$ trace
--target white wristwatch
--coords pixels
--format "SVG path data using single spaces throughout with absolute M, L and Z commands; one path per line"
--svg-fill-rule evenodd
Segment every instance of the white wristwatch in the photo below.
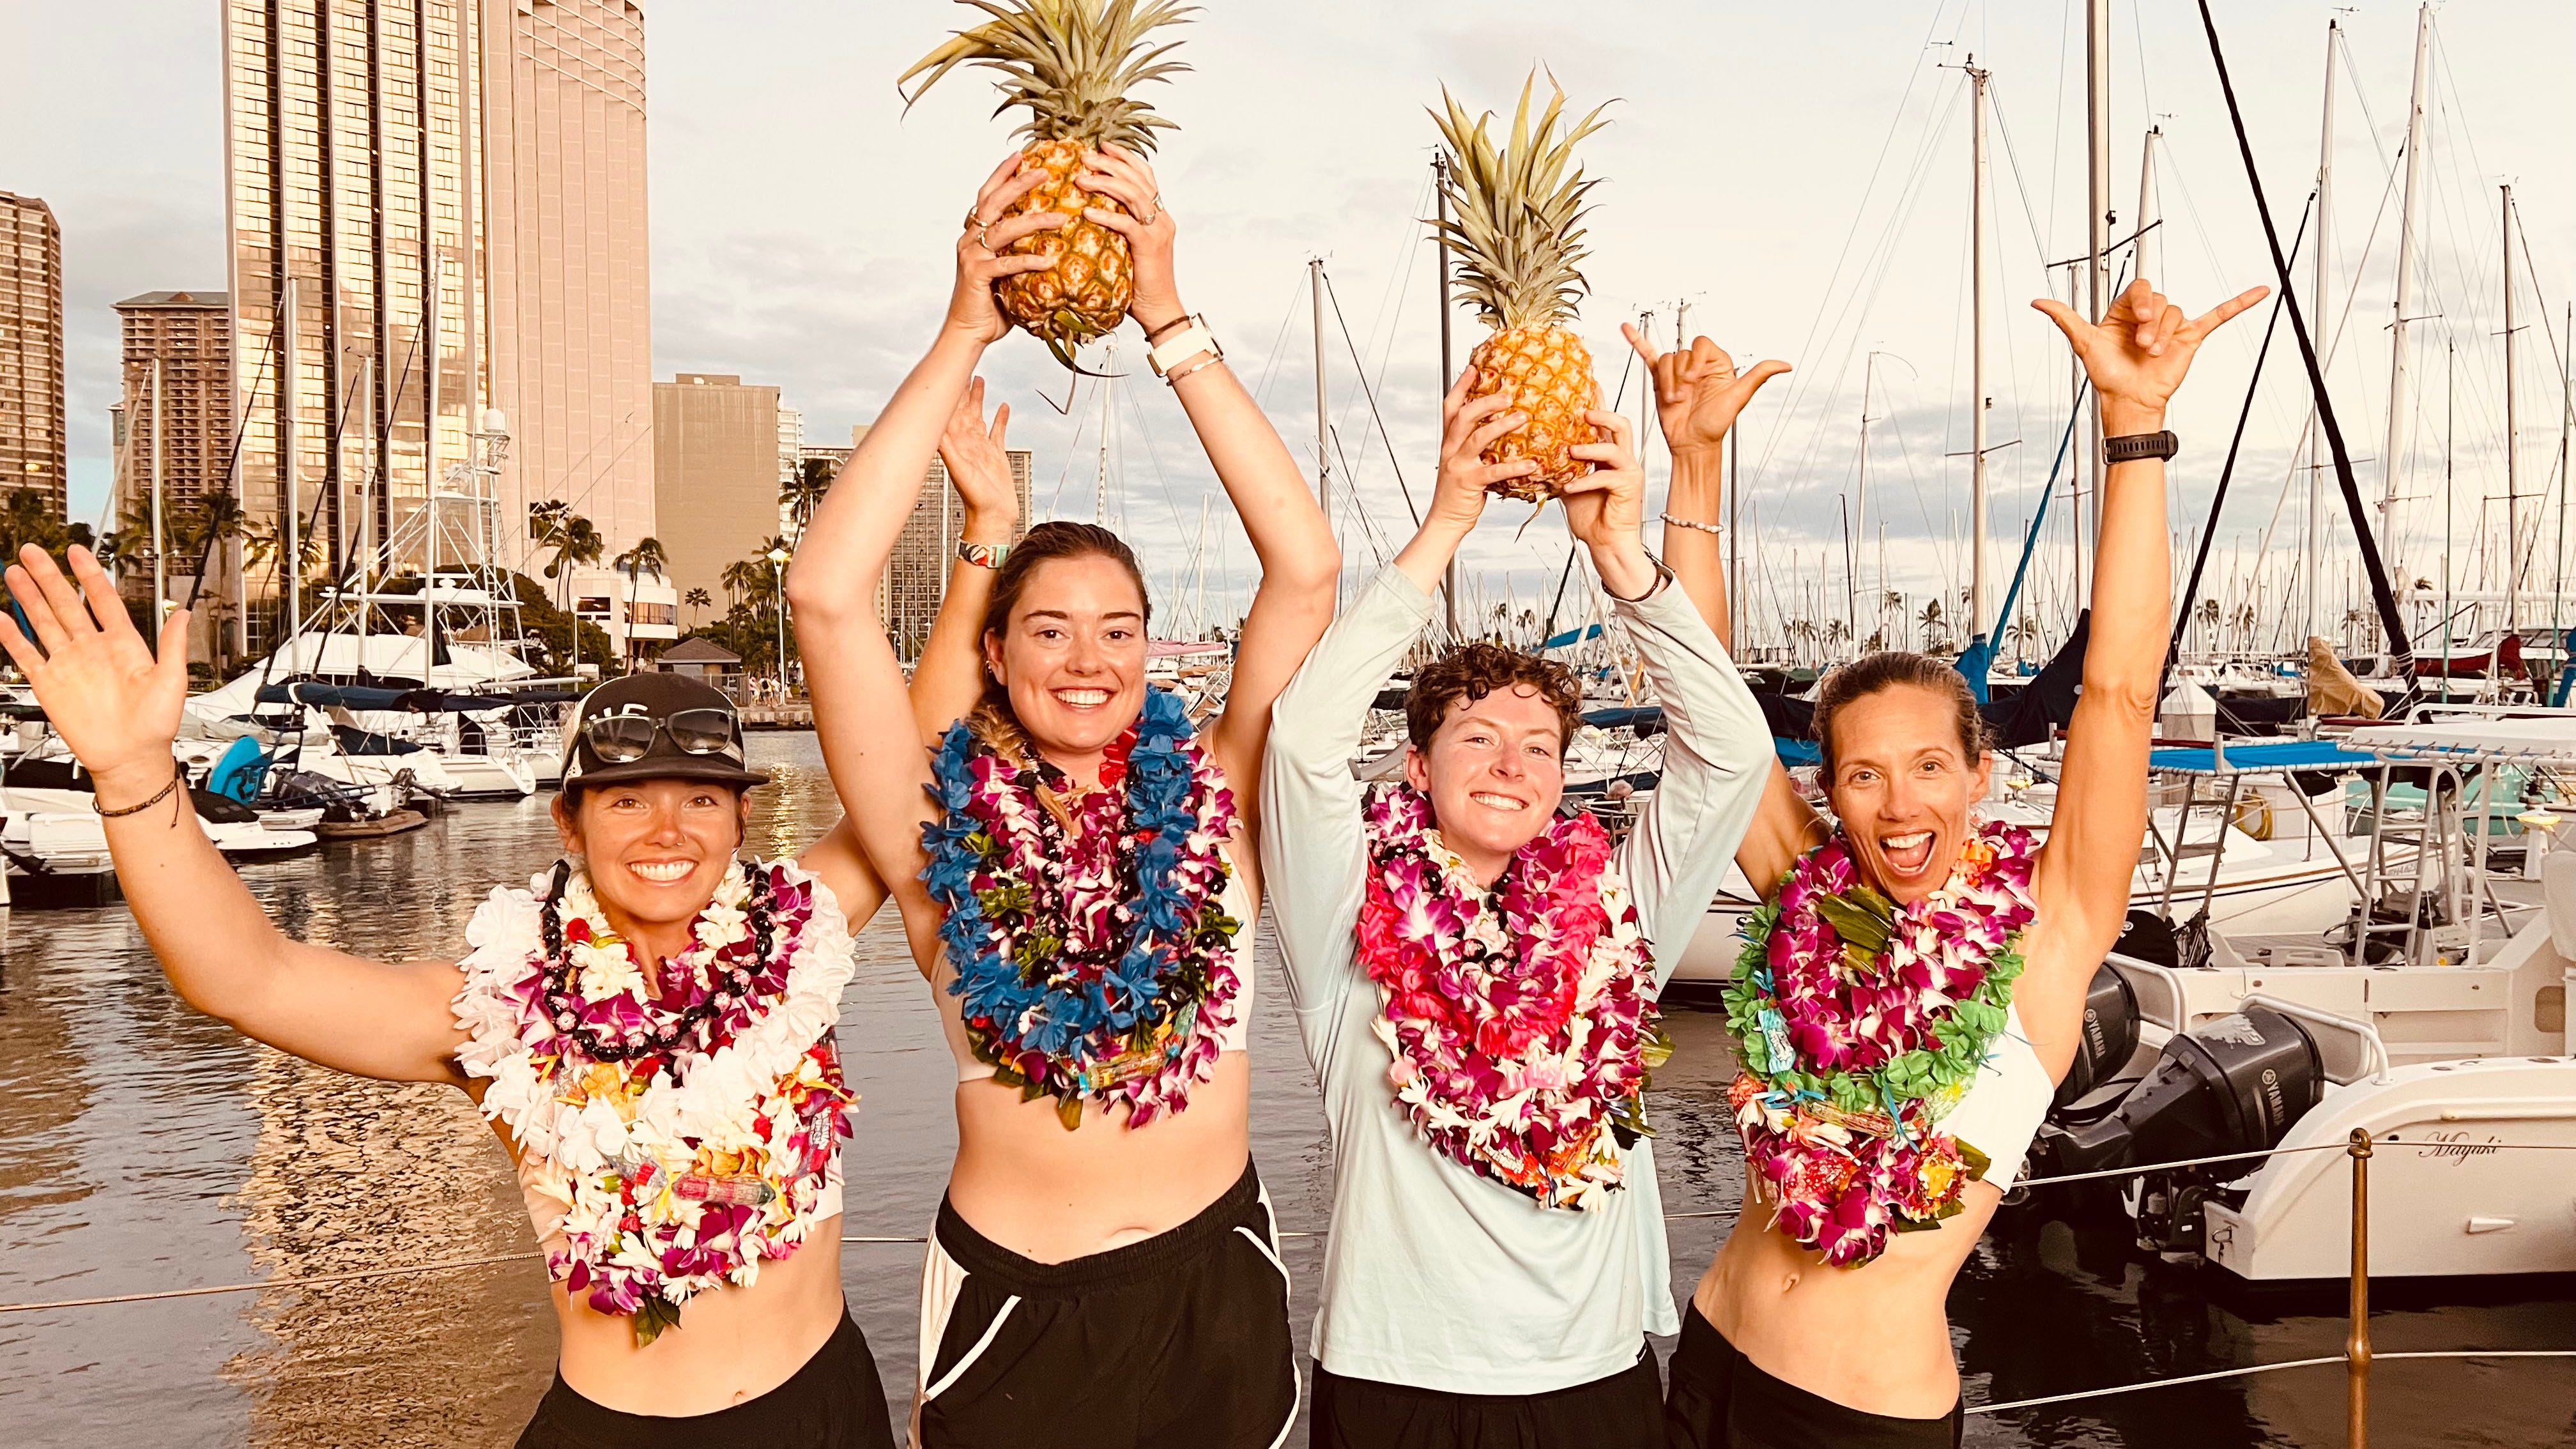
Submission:
M 1190 325 L 1176 335 L 1150 350 L 1147 356 L 1148 366 L 1156 377 L 1168 379 L 1174 366 L 1202 353 L 1210 354 L 1212 361 L 1222 360 L 1225 354 L 1220 344 L 1201 316 L 1192 313 L 1186 319 Z

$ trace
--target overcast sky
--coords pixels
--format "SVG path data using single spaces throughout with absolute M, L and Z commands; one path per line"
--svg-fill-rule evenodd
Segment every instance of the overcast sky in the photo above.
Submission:
M 1995 556 L 2008 573 L 2065 417 L 2065 352 L 2026 301 L 2050 285 L 2042 266 L 2083 249 L 2082 5 L 2053 3 L 1434 5 L 1214 3 L 1180 33 L 1195 71 L 1149 93 L 1177 126 L 1159 157 L 1163 193 L 1182 224 L 1181 280 L 1302 460 L 1316 451 L 1306 258 L 1325 257 L 1342 321 L 1327 319 L 1328 410 L 1356 486 L 1342 491 L 1345 554 L 1364 571 L 1410 531 L 1391 456 L 1419 497 L 1433 467 L 1438 344 L 1426 216 L 1431 105 L 1445 80 L 1471 106 L 1506 110 L 1531 64 L 1546 63 L 1579 105 L 1617 101 L 1582 155 L 1600 186 L 1583 323 L 1610 393 L 1624 385 L 1618 321 L 1650 308 L 1668 337 L 1674 304 L 1740 357 L 1781 356 L 1798 366 L 1748 414 L 1746 483 L 1767 612 L 1839 615 L 1845 510 L 1857 502 L 1863 382 L 1874 366 L 1867 538 L 1882 532 L 1893 586 L 1917 592 L 1964 583 L 1968 374 L 1968 110 L 1961 61 L 1995 72 L 1993 442 Z M 972 12 L 933 0 L 769 0 L 759 5 L 647 0 L 656 374 L 718 370 L 780 385 L 820 441 L 867 419 L 926 342 L 944 298 L 955 220 L 1009 140 L 981 76 L 960 71 L 905 118 L 892 79 Z M 46 197 L 64 223 L 75 511 L 104 509 L 119 296 L 223 283 L 218 7 L 214 0 L 0 6 L 0 187 Z M 2561 0 L 2458 0 L 2438 10 L 2415 454 L 2405 492 L 2439 487 L 2446 344 L 2455 341 L 2455 575 L 2473 576 L 2471 538 L 2503 489 L 2498 182 L 2514 181 L 2535 274 L 2524 277 L 2523 493 L 2546 487 L 2557 461 L 2557 362 L 2576 265 L 2576 177 L 2568 89 L 2576 10 Z M 2113 195 L 2124 224 L 2136 209 L 2141 133 L 2158 122 L 2163 286 L 2194 311 L 2272 272 L 2194 7 L 2179 0 L 2114 0 Z M 2381 488 L 2396 206 L 2392 164 L 2404 126 L 2415 7 L 2373 2 L 2350 10 L 2334 202 L 2333 389 L 2364 494 Z M 2327 5 L 2237 2 L 2217 7 L 2251 137 L 2286 246 L 2314 182 Z M 1179 409 L 1129 349 L 1115 407 L 1124 520 L 1182 619 L 1209 471 Z M 1091 516 L 1100 406 L 1088 383 L 1063 417 L 1065 377 L 1036 342 L 1014 335 L 987 363 L 1036 462 L 1039 516 Z M 2301 495 L 2284 489 L 2307 404 L 2284 324 L 2218 534 L 2222 573 L 2266 536 L 2297 538 Z M 2176 527 L 2196 535 L 2262 334 L 2260 309 L 2207 351 L 2178 408 Z M 1469 555 L 1490 599 L 1549 591 L 1566 552 L 1561 519 L 1498 505 Z M 1218 493 L 1205 556 L 1210 615 L 1230 619 L 1253 564 Z M 2409 577 L 2439 571 L 2440 512 L 2413 502 L 2389 545 Z M 2034 585 L 2044 620 L 2066 599 L 2067 536 L 2053 530 Z M 1359 381 L 1364 370 L 1393 440 L 1380 435 Z M 1459 356 L 1481 331 L 1461 312 Z

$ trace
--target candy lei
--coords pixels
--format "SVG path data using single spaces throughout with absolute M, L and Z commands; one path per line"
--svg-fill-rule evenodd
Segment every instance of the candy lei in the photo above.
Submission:
M 977 1056 L 1029 1099 L 1051 1095 L 1068 1130 L 1079 1126 L 1085 1101 L 1128 1109 L 1134 1127 L 1186 1109 L 1193 1086 L 1211 1077 L 1239 997 L 1234 939 L 1241 926 L 1221 905 L 1231 870 L 1221 850 L 1237 825 L 1234 803 L 1173 694 L 1149 688 L 1139 720 L 1106 753 L 1098 789 L 1069 798 L 1062 775 L 1010 748 L 997 749 L 970 721 L 953 725 L 935 755 L 933 787 L 942 817 L 924 826 L 925 883 L 946 912 L 941 934 L 966 1035 Z M 1062 822 L 1039 793 L 1043 788 L 1071 818 Z
M 1392 1053 L 1389 1082 L 1417 1132 L 1434 1150 L 1551 1208 L 1590 1209 L 1623 1183 L 1623 1150 L 1647 1132 L 1641 1097 L 1650 1071 L 1670 1054 L 1659 1028 L 1649 949 L 1625 880 L 1612 865 L 1608 838 L 1589 815 L 1559 816 L 1520 850 L 1489 892 L 1439 838 L 1427 798 L 1408 786 L 1375 790 L 1364 811 L 1370 870 L 1358 925 L 1358 960 L 1380 992 L 1381 1010 L 1371 1028 Z
M 2029 885 L 2037 846 L 2022 828 L 1987 824 L 1965 845 L 1949 879 L 1931 895 L 1900 908 L 1864 882 L 1840 834 L 1793 865 L 1777 897 L 1747 919 L 1747 945 L 1723 994 L 1730 1029 L 1738 1036 L 1744 1069 L 1729 1094 L 1752 1170 L 1780 1205 L 1774 1224 L 1835 1266 L 1866 1264 L 1885 1250 L 1890 1232 L 1926 1228 L 1959 1211 L 1965 1183 L 1984 1175 L 1986 1158 L 1936 1125 L 1966 1094 L 2007 1020 L 2013 982 L 2023 968 L 2017 938 L 2037 913 Z
M 790 1255 L 810 1231 L 828 1189 L 838 1186 L 837 1144 L 856 1099 L 845 1088 L 831 1032 L 854 960 L 846 921 L 826 890 L 792 864 L 735 861 L 693 926 L 694 945 L 655 971 L 610 929 L 583 869 L 570 863 L 534 878 L 528 891 L 496 889 L 473 918 L 456 1017 L 469 1036 L 459 1058 L 471 1075 L 490 1079 L 481 1110 L 511 1131 L 525 1188 L 565 1207 L 560 1236 L 547 1241 L 549 1274 L 600 1312 L 632 1316 L 639 1345 L 675 1323 L 693 1293 L 755 1282 L 762 1261 Z

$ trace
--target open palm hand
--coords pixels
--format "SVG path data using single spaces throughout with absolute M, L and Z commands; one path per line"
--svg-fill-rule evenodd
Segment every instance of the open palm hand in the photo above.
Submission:
M 1018 494 L 1006 446 L 1006 431 L 1011 410 L 1006 402 L 995 409 L 988 429 L 983 416 L 985 381 L 977 376 L 949 418 L 938 443 L 939 457 L 969 516 L 983 523 L 1007 526 L 1018 519 Z
M 162 628 L 158 657 L 134 627 L 113 582 L 88 549 L 76 545 L 68 551 L 77 587 L 44 551 L 29 544 L 6 574 L 7 586 L 35 632 L 32 642 L 12 618 L 0 616 L 0 643 L 28 679 L 53 726 L 83 765 L 100 777 L 155 775 L 165 784 L 186 691 L 185 643 L 188 612 L 176 610 Z

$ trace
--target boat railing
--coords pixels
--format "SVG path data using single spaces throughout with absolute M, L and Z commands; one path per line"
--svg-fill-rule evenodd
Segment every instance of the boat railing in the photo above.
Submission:
M 2343 1353 L 2250 1364 L 2016 1400 L 1965 1405 L 1962 1412 L 1974 1416 L 2009 1413 L 2178 1386 L 2341 1364 L 2347 1373 L 2347 1449 L 2368 1449 L 2370 1371 L 2377 1361 L 2530 1358 L 2576 1358 L 2576 1346 L 2545 1349 L 2455 1349 L 2378 1352 L 2373 1349 L 2369 1323 L 2370 1178 L 2374 1159 L 2381 1153 L 2445 1154 L 2448 1143 L 2395 1143 L 2356 1127 L 2344 1141 L 2285 1146 L 2026 1179 L 2016 1185 L 2016 1192 L 2111 1180 L 2128 1180 L 2187 1168 L 2329 1151 L 2343 1151 L 2349 1163 L 2351 1247 L 2347 1277 L 2347 1335 Z M 452 1257 L 414 1264 L 86 1298 L 0 1304 L 0 1316 L 165 1301 L 185 1298 L 313 1287 L 541 1260 L 542 1251 Z M 921 1246 L 929 1240 L 924 1235 L 843 1235 L 842 1243 L 865 1246 Z M 2576 1152 L 2576 1144 L 2494 1143 L 2480 1150 Z M 1667 1220 L 1716 1219 L 1737 1214 L 1719 1209 L 1667 1213 Z M 1281 1239 L 1312 1239 L 1326 1235 L 1316 1230 L 1280 1230 Z

